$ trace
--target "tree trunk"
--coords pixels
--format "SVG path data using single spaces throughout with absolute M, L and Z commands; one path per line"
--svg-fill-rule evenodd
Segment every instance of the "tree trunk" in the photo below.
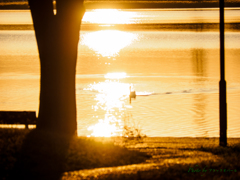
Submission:
M 71 135 L 76 133 L 76 109 L 75 86 L 75 78 L 77 53 L 81 20 L 84 14 L 83 0 L 56 0 L 56 15 L 53 11 L 53 4 L 52 0 L 28 0 L 31 11 L 39 53 L 41 71 L 40 90 L 40 101 L 37 128 L 38 129 L 48 130 Z

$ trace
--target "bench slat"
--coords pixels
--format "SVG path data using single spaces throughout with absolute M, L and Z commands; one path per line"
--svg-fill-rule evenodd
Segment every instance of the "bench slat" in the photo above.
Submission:
M 37 120 L 36 116 L 36 112 L 34 111 L 0 111 L 0 124 L 25 124 L 26 126 L 26 128 L 28 128 L 28 124 L 36 124 Z

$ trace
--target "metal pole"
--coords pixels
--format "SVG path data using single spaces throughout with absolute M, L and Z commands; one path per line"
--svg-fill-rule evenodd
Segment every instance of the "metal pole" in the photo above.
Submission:
M 226 90 L 225 71 L 225 63 L 224 44 L 224 0 L 220 0 L 220 76 L 221 76 L 219 84 L 219 106 L 220 114 L 219 112 L 220 118 L 220 135 L 219 142 L 220 146 L 227 146 L 227 109 L 226 94 Z

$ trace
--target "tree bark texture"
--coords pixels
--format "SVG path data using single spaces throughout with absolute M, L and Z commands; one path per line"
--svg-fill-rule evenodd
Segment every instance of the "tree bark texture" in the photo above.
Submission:
M 83 6 L 83 0 L 56 0 L 56 14 L 54 14 L 53 7 L 53 0 L 28 0 L 31 11 L 39 53 L 41 73 L 40 88 L 40 100 L 37 127 L 39 129 L 53 131 L 61 133 L 70 134 L 75 134 L 77 125 L 76 120 L 76 108 L 75 85 L 75 79 L 77 55 L 81 20 L 84 14 L 85 10 Z

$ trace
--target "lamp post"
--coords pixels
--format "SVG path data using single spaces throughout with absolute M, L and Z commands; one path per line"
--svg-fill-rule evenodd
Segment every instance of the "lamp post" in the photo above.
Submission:
M 225 64 L 224 43 L 224 0 L 220 0 L 220 73 L 219 92 L 219 106 L 220 114 L 219 112 L 220 120 L 220 132 L 219 145 L 222 146 L 227 146 L 227 109 L 226 94 L 226 90 L 225 71 Z

